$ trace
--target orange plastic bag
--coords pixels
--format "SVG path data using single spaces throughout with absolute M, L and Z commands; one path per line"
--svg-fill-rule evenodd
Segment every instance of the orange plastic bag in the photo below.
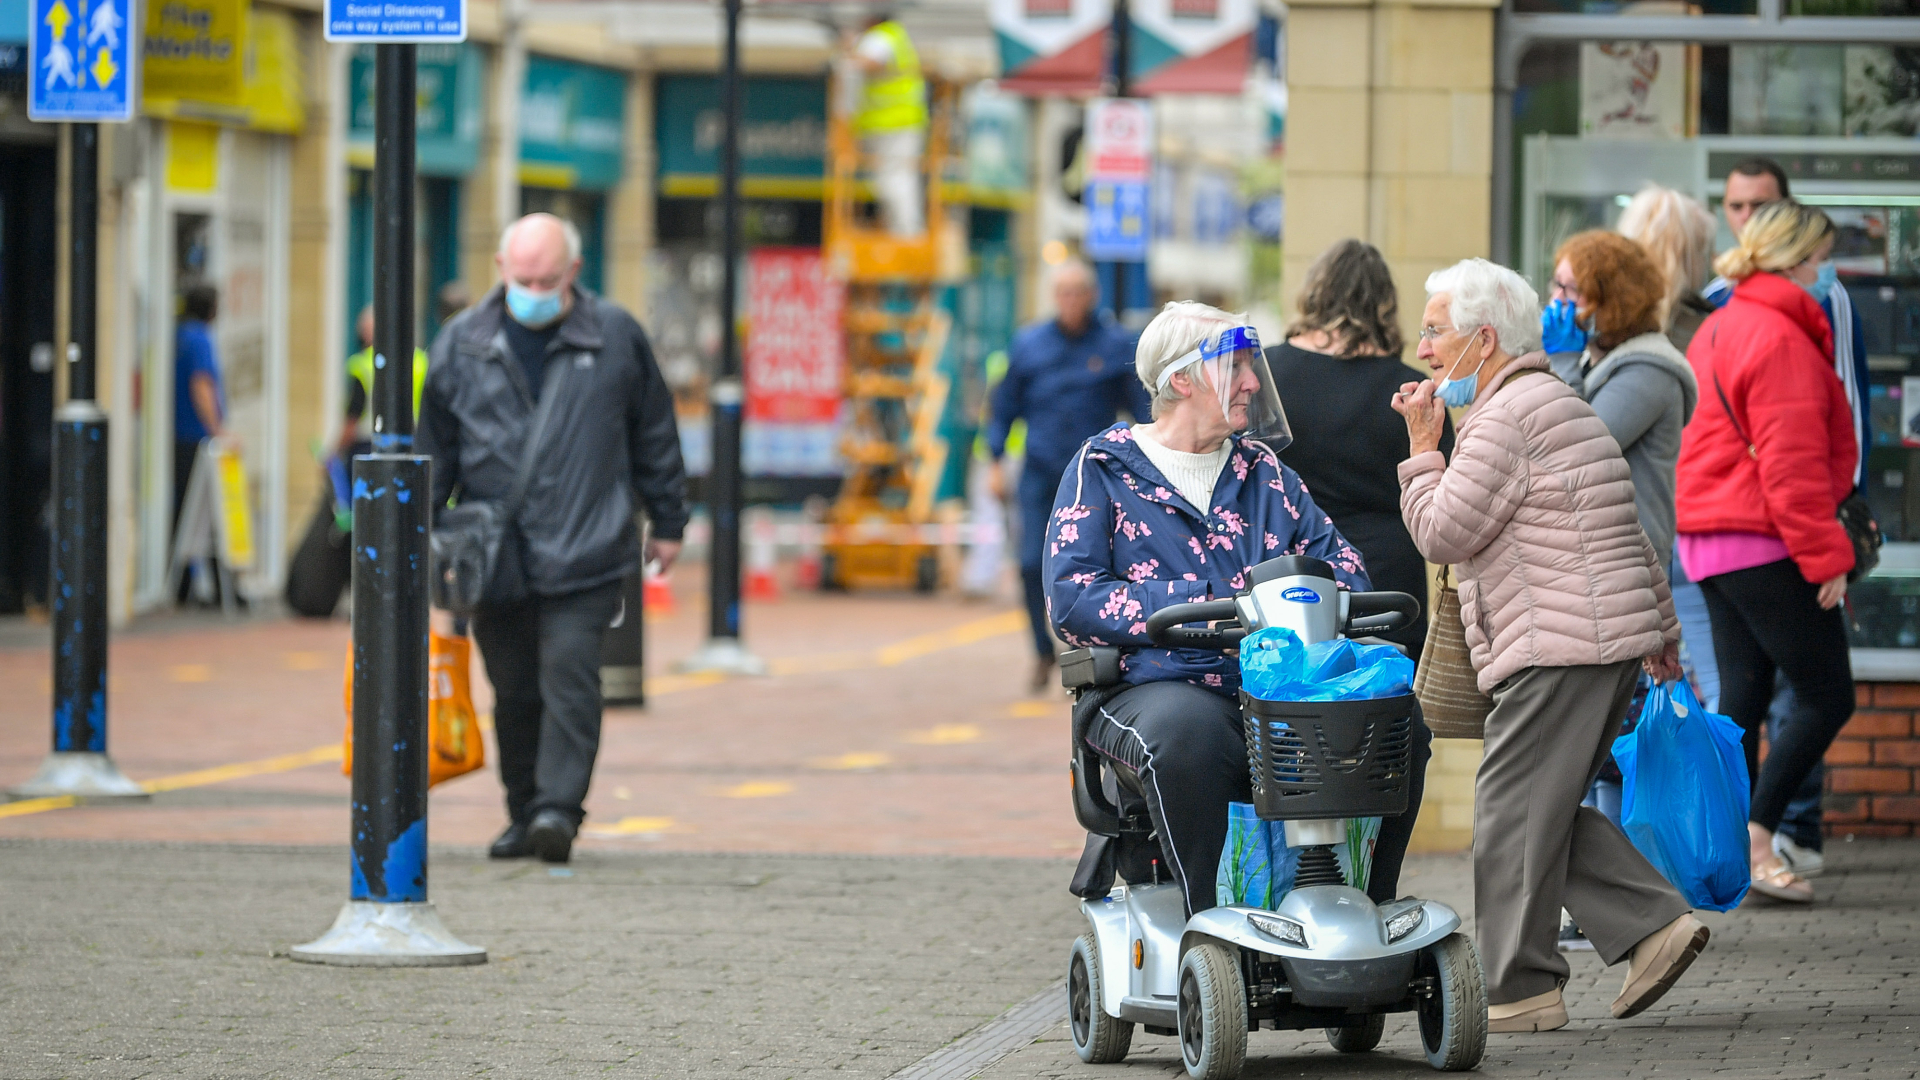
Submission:
M 470 687 L 471 642 L 465 637 L 447 637 L 430 633 L 428 742 L 429 746 L 429 787 L 485 766 L 485 746 L 473 705 Z M 352 683 L 352 647 L 347 654 L 344 695 L 347 720 L 344 743 L 343 774 L 351 775 L 353 758 Z

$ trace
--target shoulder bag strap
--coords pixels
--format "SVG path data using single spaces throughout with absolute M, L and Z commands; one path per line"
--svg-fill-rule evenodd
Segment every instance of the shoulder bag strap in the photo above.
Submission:
M 547 358 L 540 399 L 532 417 L 511 488 L 504 506 L 509 521 L 515 517 L 523 502 L 529 487 L 534 463 L 550 416 L 555 406 L 566 369 L 572 366 L 570 359 L 564 360 L 557 354 Z
M 1736 433 L 1742 441 L 1746 443 L 1750 457 L 1757 461 L 1758 455 L 1757 448 L 1747 434 L 1732 410 L 1728 399 L 1722 387 L 1716 370 L 1712 375 L 1714 387 L 1725 412 L 1735 429 Z

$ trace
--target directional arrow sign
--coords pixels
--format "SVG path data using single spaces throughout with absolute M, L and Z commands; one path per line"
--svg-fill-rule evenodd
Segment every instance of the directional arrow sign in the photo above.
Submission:
M 29 0 L 28 82 L 30 119 L 37 121 L 92 121 L 129 122 L 134 116 L 136 62 L 129 25 L 131 0 Z

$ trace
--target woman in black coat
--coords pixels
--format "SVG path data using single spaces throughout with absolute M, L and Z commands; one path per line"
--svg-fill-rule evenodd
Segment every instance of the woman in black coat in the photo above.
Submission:
M 1268 361 L 1286 408 L 1294 440 L 1279 456 L 1301 477 L 1317 503 L 1362 556 L 1374 589 L 1405 592 L 1428 604 L 1427 566 L 1412 542 L 1401 517 L 1397 466 L 1405 457 L 1404 421 L 1389 407 L 1393 395 L 1407 381 L 1421 377 L 1400 360 L 1404 345 L 1397 321 L 1397 295 L 1388 267 L 1376 248 L 1350 238 L 1334 245 L 1314 260 L 1297 300 L 1299 315 L 1284 343 L 1267 350 Z M 1383 636 L 1405 647 L 1417 661 L 1427 633 L 1424 614 L 1411 626 Z M 1443 431 L 1441 451 L 1451 454 L 1453 434 L 1450 418 Z

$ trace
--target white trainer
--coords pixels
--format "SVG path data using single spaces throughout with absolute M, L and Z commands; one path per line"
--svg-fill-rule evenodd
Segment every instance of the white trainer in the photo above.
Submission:
M 1784 834 L 1775 832 L 1772 842 L 1772 850 L 1797 877 L 1808 879 L 1819 876 L 1824 870 L 1824 857 L 1820 851 L 1800 845 Z

